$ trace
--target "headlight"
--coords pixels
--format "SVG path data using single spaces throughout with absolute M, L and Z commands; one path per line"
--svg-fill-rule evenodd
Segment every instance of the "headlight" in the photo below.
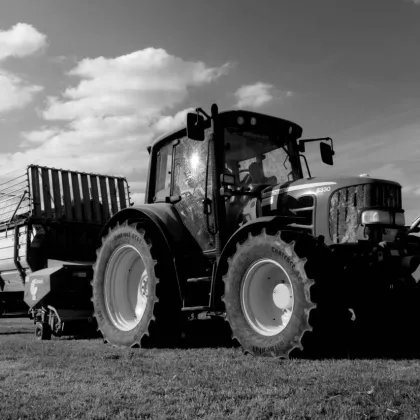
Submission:
M 379 224 L 390 225 L 394 224 L 400 226 L 405 226 L 405 218 L 404 213 L 395 213 L 395 218 L 393 221 L 393 215 L 389 212 L 385 210 L 367 210 L 362 213 L 361 218 L 361 223 L 366 225 L 367 224 Z
M 392 224 L 392 219 L 391 215 L 388 211 L 382 210 L 367 210 L 362 213 L 361 220 L 362 224 L 384 224 L 388 225 Z

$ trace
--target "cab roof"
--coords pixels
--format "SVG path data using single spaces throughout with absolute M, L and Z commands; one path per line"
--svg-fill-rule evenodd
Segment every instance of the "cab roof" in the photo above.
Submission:
M 244 128 L 258 130 L 258 132 L 274 132 L 285 131 L 285 133 L 292 134 L 297 139 L 301 137 L 303 131 L 302 127 L 295 123 L 287 120 L 265 114 L 262 114 L 245 110 L 229 110 L 220 112 L 219 115 L 223 125 L 228 126 L 228 125 L 239 126 L 238 121 L 239 116 L 244 118 Z M 151 144 L 150 148 L 155 148 L 161 144 L 181 137 L 186 136 L 186 125 L 184 127 L 165 134 L 159 137 Z M 205 128 L 209 128 L 211 124 L 210 120 L 205 120 Z M 251 125 L 251 119 L 255 117 L 256 123 L 255 125 Z

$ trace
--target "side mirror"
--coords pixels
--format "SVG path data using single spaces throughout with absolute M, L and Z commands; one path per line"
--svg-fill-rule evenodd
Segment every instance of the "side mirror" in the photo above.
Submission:
M 333 151 L 331 146 L 327 143 L 321 142 L 320 144 L 320 148 L 321 158 L 324 163 L 328 165 L 333 165 L 333 159 L 334 151 Z
M 204 122 L 204 117 L 198 114 L 194 113 L 187 113 L 187 135 L 189 139 L 200 141 L 204 141 L 205 137 Z

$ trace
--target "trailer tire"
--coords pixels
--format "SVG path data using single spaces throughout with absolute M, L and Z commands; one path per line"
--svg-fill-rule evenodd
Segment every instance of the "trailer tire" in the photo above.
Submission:
M 160 235 L 148 225 L 124 222 L 110 229 L 108 235 L 102 238 L 102 246 L 97 252 L 97 258 L 94 268 L 92 299 L 98 328 L 106 342 L 117 347 L 165 347 L 175 345 L 181 334 L 179 319 L 181 306 L 175 288 L 176 284 L 172 261 L 164 251 Z
M 255 355 L 288 358 L 291 351 L 297 348 L 303 350 L 302 339 L 306 331 L 312 331 L 312 327 L 309 322 L 310 313 L 317 305 L 312 301 L 310 288 L 314 284 L 314 280 L 308 278 L 305 269 L 306 258 L 298 256 L 295 249 L 298 243 L 292 241 L 288 242 L 284 241 L 279 232 L 275 235 L 268 235 L 264 229 L 261 234 L 254 236 L 250 234 L 243 243 L 238 243 L 236 252 L 228 261 L 228 270 L 224 277 L 225 291 L 223 298 L 225 304 L 226 316 L 233 334 L 233 339 L 237 340 L 245 352 Z
M 37 340 L 42 341 L 47 340 L 51 340 L 52 332 L 50 327 L 49 324 L 42 322 L 38 322 L 36 323 L 35 332 L 35 336 Z

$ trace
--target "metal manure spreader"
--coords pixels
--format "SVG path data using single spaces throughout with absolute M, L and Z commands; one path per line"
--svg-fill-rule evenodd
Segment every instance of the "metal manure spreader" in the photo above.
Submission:
M 0 177 L 0 315 L 18 309 L 25 308 L 36 325 L 36 335 L 42 339 L 49 339 L 51 334 L 58 335 L 65 334 L 74 330 L 73 326 L 94 319 L 91 298 L 92 265 L 96 258 L 95 252 L 98 245 L 97 241 L 105 223 L 115 213 L 131 205 L 129 188 L 125 178 L 63 170 L 34 165 L 30 165 L 19 173 L 15 172 L 7 179 Z

